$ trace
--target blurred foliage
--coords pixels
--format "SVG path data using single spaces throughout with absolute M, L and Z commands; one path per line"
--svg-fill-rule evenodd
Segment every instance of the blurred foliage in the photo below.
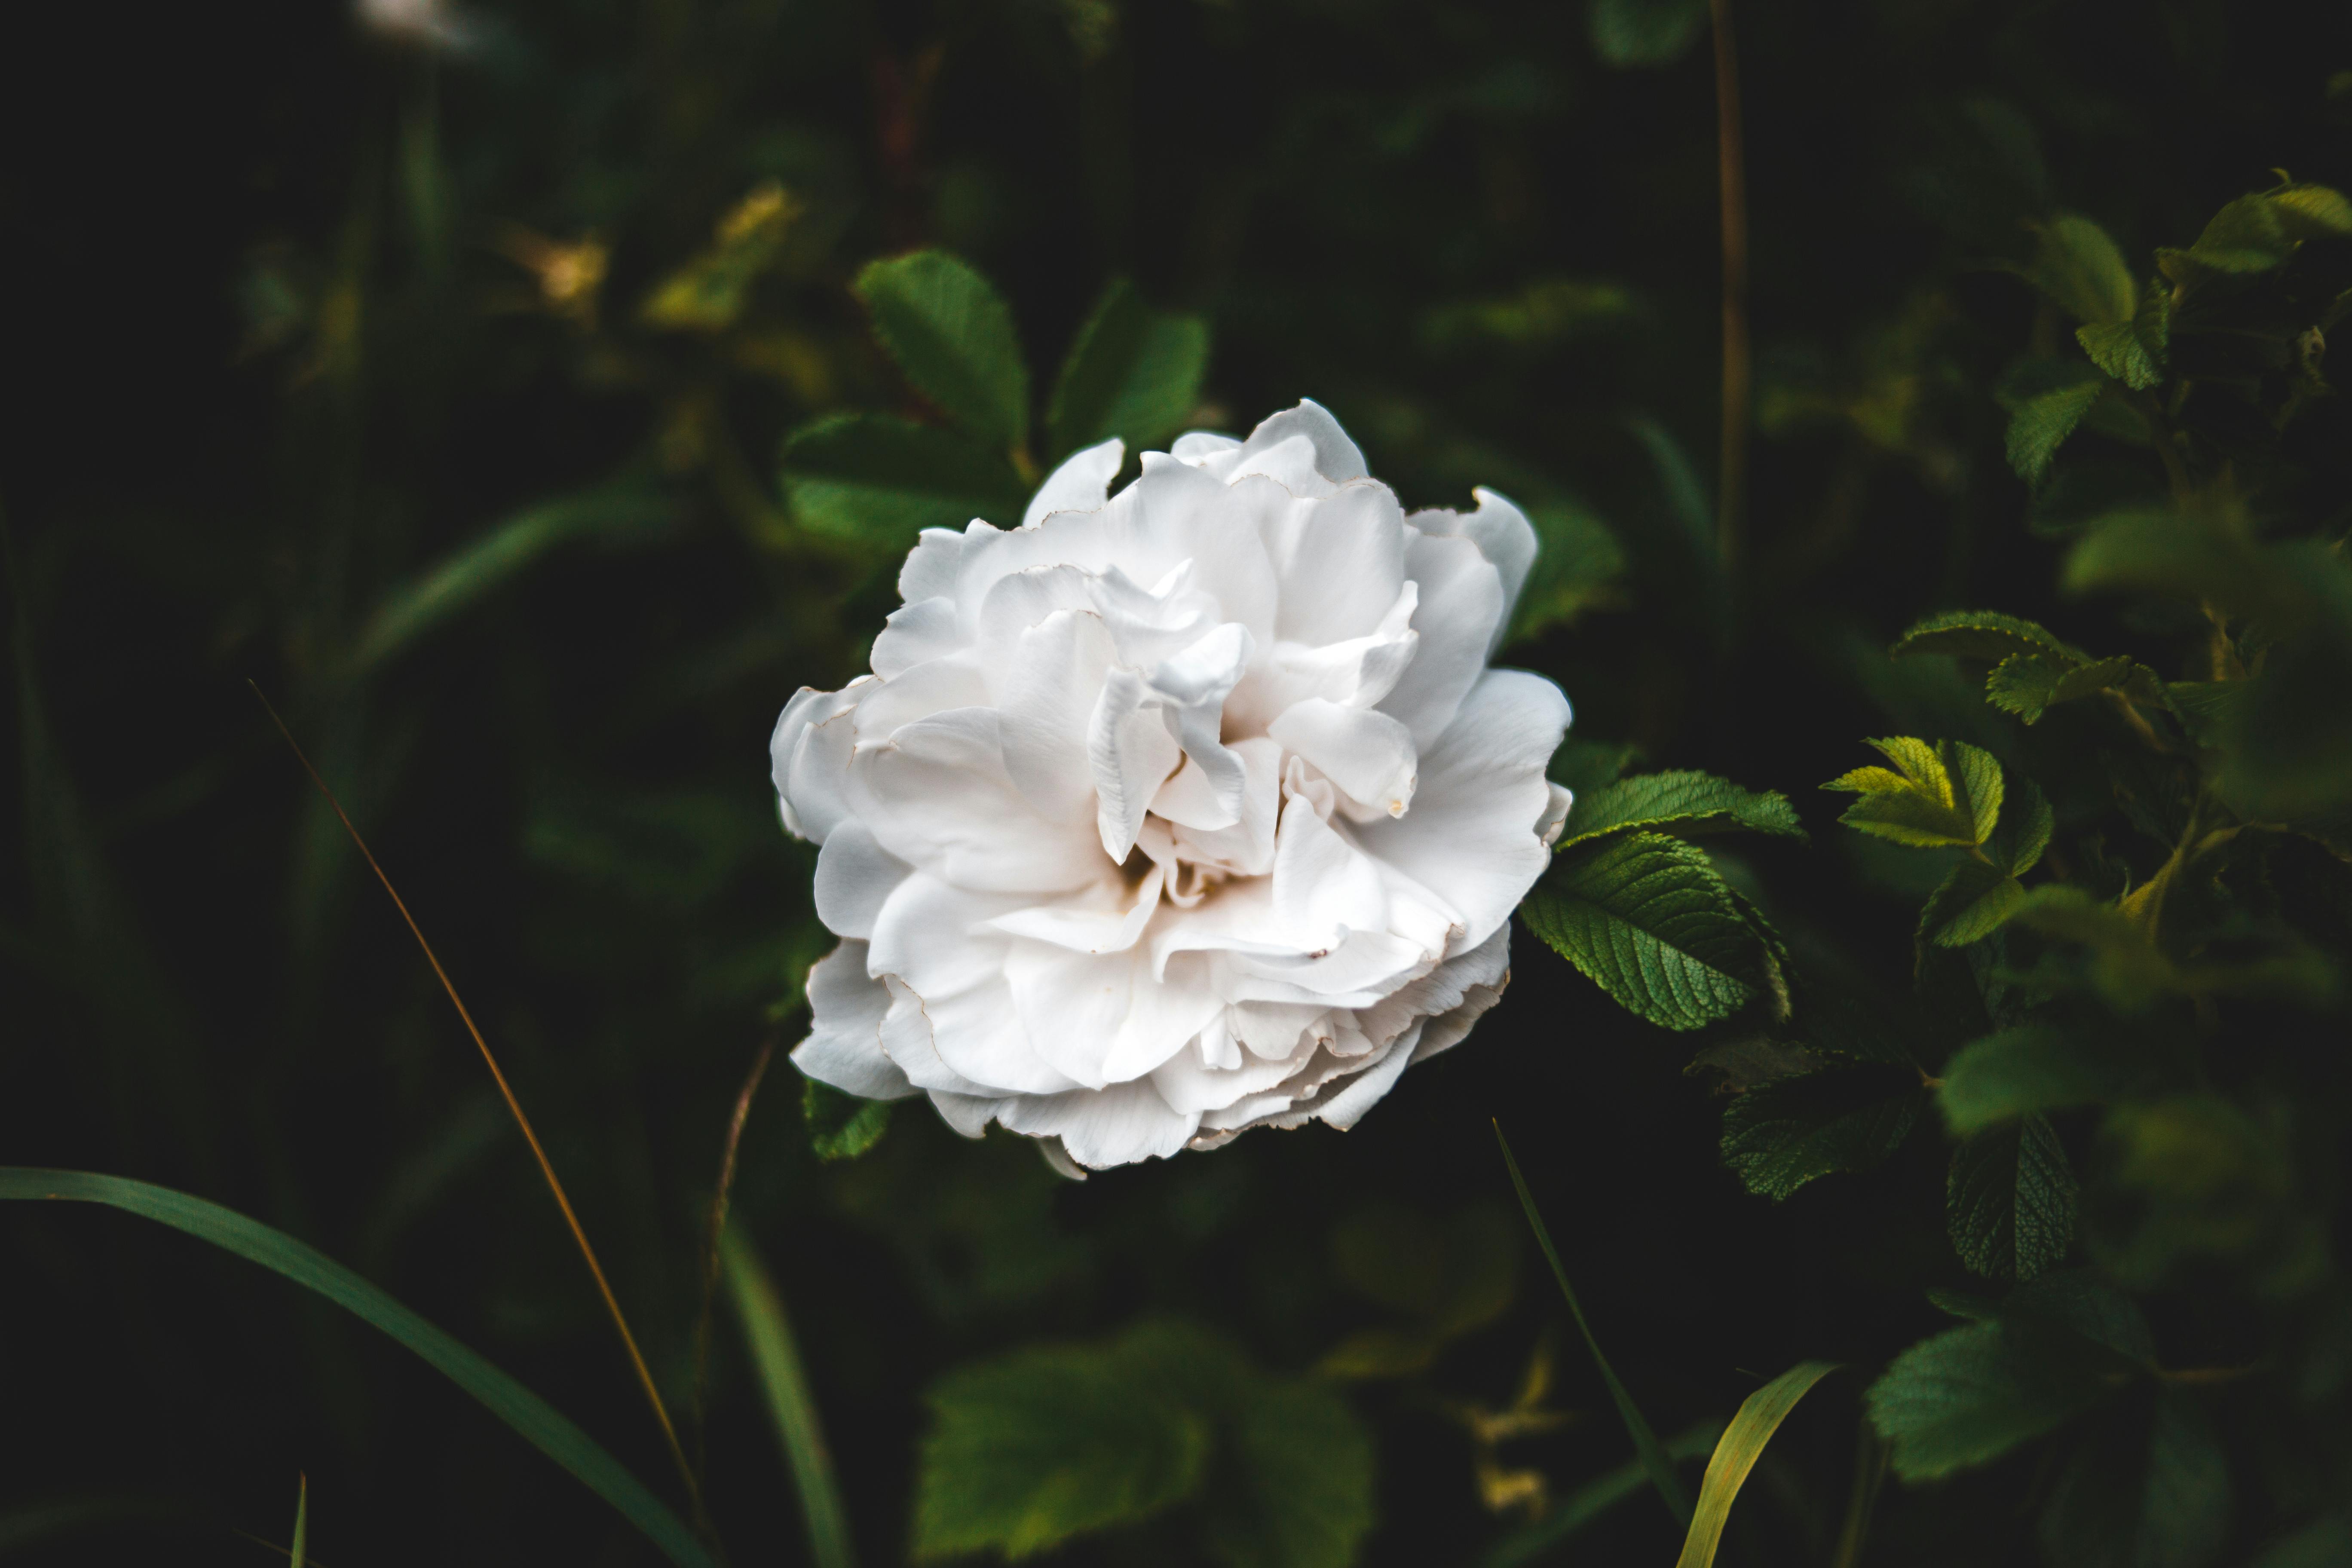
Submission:
M 2345 1278 L 2346 960 L 2352 957 L 2352 425 L 2327 364 L 2352 276 L 2352 23 L 2282 5 L 1949 3 L 1740 10 L 1758 370 L 1751 541 L 1735 578 L 1715 555 L 1716 133 L 1706 6 L 1674 0 L 1427 6 L 1401 0 L 652 0 L 639 7 L 367 0 L 354 11 L 278 5 L 40 14 L 13 55 L 4 225 L 16 413 L 0 429 L 13 748 L 0 865 L 0 1121 L 9 1162 L 117 1173 L 202 1195 L 345 1264 L 537 1393 L 682 1513 L 661 1444 L 538 1173 L 434 981 L 244 684 L 283 708 L 448 963 L 572 1189 L 672 1409 L 698 1407 L 711 1521 L 740 1561 L 795 1550 L 820 1411 L 843 1495 L 829 1540 L 875 1563 L 978 1550 L 1096 1563 L 1662 1560 L 1682 1537 L 1531 1268 L 1486 1122 L 1504 1113 L 1613 1375 L 1688 1468 L 1737 1410 L 1726 1561 L 2303 1565 L 2352 1557 L 2352 1288 Z M 1068 1184 L 1024 1146 L 768 1082 L 743 1124 L 733 1222 L 770 1270 L 696 1392 L 709 1205 L 733 1110 L 763 1046 L 797 1037 L 800 980 L 830 944 L 807 903 L 812 856 L 779 832 L 757 745 L 790 690 L 856 675 L 918 527 L 1020 517 L 1038 473 L 1075 448 L 1247 425 L 1306 395 L 1331 407 L 1410 505 L 1458 505 L 1486 483 L 1527 508 L 1546 545 L 1505 657 L 1559 678 L 1579 715 L 1553 772 L 1580 796 L 1556 868 L 1527 908 L 1511 998 L 1352 1133 L 1298 1132 Z M 570 1477 L 388 1342 L 275 1278 L 80 1205 L 7 1205 L 12 1425 L 0 1543 L 26 1561 L 248 1561 L 302 1472 L 301 1539 L 331 1561 L 652 1561 Z M 1777 1369 L 1855 1366 L 1787 1410 Z

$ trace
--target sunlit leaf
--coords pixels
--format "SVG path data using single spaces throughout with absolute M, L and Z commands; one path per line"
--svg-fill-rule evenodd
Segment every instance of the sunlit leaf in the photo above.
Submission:
M 1815 1361 L 1800 1363 L 1748 1396 L 1717 1446 L 1707 1466 L 1692 1522 L 1675 1568 L 1713 1568 L 1733 1501 L 1778 1428 L 1805 1394 L 1823 1377 L 1837 1369 L 1837 1363 Z
M 1803 830 L 1786 797 L 1775 792 L 1752 792 L 1710 774 L 1690 771 L 1671 771 L 1629 777 L 1577 798 L 1559 845 L 1563 849 L 1621 829 L 1645 827 L 1688 836 L 1744 828 L 1785 837 L 1804 837 Z
M 1861 796 L 1841 816 L 1841 822 L 1874 836 L 1916 847 L 1980 846 L 1991 836 L 1999 818 L 2004 791 L 2000 764 L 1988 752 L 1961 742 L 1942 741 L 1934 744 L 1911 737 L 1894 737 L 1867 742 L 1895 764 L 1895 770 L 1874 766 L 1853 770 L 1822 787 Z

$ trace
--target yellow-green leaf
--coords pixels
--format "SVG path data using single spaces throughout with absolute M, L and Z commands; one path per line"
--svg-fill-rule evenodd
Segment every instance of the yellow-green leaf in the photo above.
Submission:
M 1777 1429 L 1805 1394 L 1840 1363 L 1813 1361 L 1799 1363 L 1748 1396 L 1719 1441 L 1703 1479 L 1700 1496 L 1676 1568 L 1712 1568 L 1732 1503 Z

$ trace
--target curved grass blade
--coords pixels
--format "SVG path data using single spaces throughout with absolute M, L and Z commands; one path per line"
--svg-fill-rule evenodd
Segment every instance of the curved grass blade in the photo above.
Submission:
M 855 1554 L 845 1506 L 804 1369 L 780 1295 L 750 1246 L 732 1231 L 720 1232 L 720 1251 L 726 1278 L 802 1502 L 813 1561 L 817 1568 L 855 1568 Z
M 1562 1498 L 1538 1521 L 1502 1541 L 1480 1560 L 1479 1568 L 1516 1568 L 1546 1556 L 1551 1550 L 1645 1487 L 1649 1478 L 1638 1458 L 1588 1481 Z M 1719 1421 L 1708 1420 L 1696 1424 L 1663 1443 L 1668 1458 L 1677 1461 L 1696 1460 L 1710 1454 L 1725 1427 Z
M 325 1297 L 380 1330 L 441 1372 L 622 1513 L 679 1568 L 717 1568 L 716 1561 L 682 1521 L 602 1447 L 524 1385 L 370 1282 L 305 1244 L 237 1212 L 181 1192 L 131 1179 L 92 1173 L 0 1166 L 0 1200 L 67 1201 L 103 1204 L 168 1226 L 250 1260 Z
M 1703 1479 L 1699 1502 L 1676 1568 L 1712 1568 L 1733 1500 L 1778 1427 L 1807 1392 L 1839 1363 L 1815 1361 L 1800 1363 L 1748 1396 L 1718 1443 Z
M 1603 1354 L 1589 1325 L 1498 1121 L 1495 1127 L 1503 1155 L 1519 1201 L 1571 1313 L 1633 1443 L 1643 1468 L 1677 1521 L 1688 1527 L 1693 1520 L 1693 1508 L 1665 1451 Z
M 299 1477 L 298 1490 L 298 1504 L 289 1554 L 290 1568 L 305 1568 L 307 1547 L 307 1474 Z

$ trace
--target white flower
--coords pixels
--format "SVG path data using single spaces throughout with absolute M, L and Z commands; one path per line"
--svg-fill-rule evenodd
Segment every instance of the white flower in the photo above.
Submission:
M 1457 1043 L 1507 982 L 1508 914 L 1546 865 L 1570 799 L 1543 772 L 1570 719 L 1567 700 L 1545 679 L 1487 667 L 1538 547 L 1529 521 L 1507 500 L 1482 489 L 1476 512 L 1404 511 L 1328 412 L 1307 401 L 1264 422 L 1247 440 L 1193 433 L 1143 458 L 1140 479 L 1108 498 L 1124 450 L 1117 439 L 1076 454 L 1045 481 L 1019 529 L 926 530 L 900 572 L 902 600 L 872 648 L 873 672 L 835 693 L 803 689 L 784 710 L 771 746 L 784 826 L 822 846 L 814 884 L 818 914 L 844 941 L 808 977 L 813 1029 L 793 1058 L 805 1074 L 859 1096 L 897 1099 L 922 1089 L 958 1131 L 977 1137 L 991 1121 L 1041 1140 L 1057 1166 L 1105 1167 L 1221 1143 L 1253 1125 L 1353 1124 L 1412 1063 Z

